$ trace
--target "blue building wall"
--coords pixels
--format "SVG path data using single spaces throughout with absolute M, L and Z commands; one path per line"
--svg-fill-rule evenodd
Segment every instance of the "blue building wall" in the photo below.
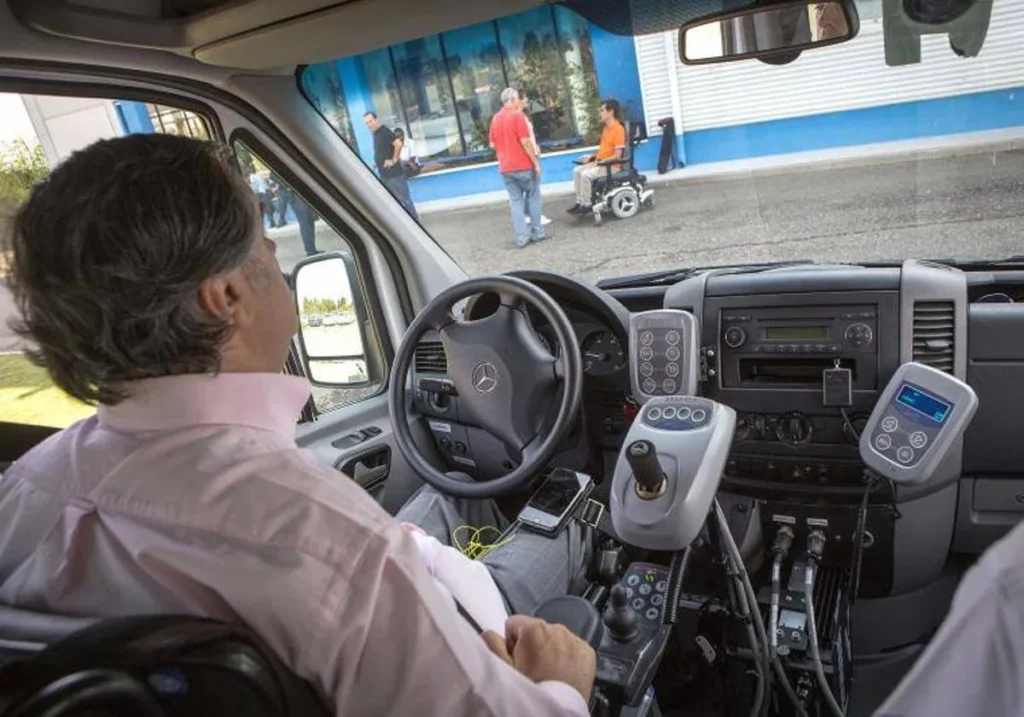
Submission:
M 978 93 L 742 125 L 685 132 L 682 139 L 688 164 L 704 163 L 920 138 L 970 132 L 1024 126 L 1024 86 L 1011 89 Z
M 590 22 L 591 43 L 600 97 L 604 99 L 615 98 L 622 104 L 627 120 L 640 122 L 644 119 L 639 73 L 633 38 L 628 36 L 613 35 Z
M 115 101 L 114 105 L 120 122 L 122 131 L 126 134 L 147 134 L 156 132 L 144 103 L 132 101 Z

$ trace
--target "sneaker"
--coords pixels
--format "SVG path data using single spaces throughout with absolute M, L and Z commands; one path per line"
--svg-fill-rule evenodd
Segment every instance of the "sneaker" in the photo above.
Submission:
M 552 219 L 542 214 L 541 219 L 541 223 L 540 221 L 541 226 L 546 226 L 552 223 Z

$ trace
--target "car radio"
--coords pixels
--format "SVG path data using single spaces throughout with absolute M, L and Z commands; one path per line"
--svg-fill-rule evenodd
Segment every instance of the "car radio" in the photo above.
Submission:
M 783 307 L 736 309 L 723 309 L 719 315 L 722 379 L 722 386 L 728 388 L 763 386 L 821 386 L 823 370 L 838 366 L 852 370 L 852 389 L 874 389 L 877 376 L 877 312 L 874 306 L 843 305 L 831 307 L 814 307 L 813 312 L 804 307 Z

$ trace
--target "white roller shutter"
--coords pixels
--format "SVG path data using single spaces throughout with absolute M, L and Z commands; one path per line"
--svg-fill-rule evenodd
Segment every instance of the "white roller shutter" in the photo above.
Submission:
M 922 37 L 922 63 L 893 68 L 886 65 L 881 21 L 865 22 L 857 39 L 830 48 L 814 49 L 787 66 L 771 66 L 754 60 L 716 65 L 688 66 L 674 60 L 684 131 L 809 115 L 1024 86 L 1024 0 L 995 0 L 988 35 L 978 57 L 966 59 L 952 54 L 946 34 Z M 649 90 L 644 86 L 645 107 L 649 94 L 656 111 L 648 111 L 648 119 L 658 120 L 669 104 L 670 91 L 659 84 L 670 70 L 654 68 L 662 42 L 653 37 L 636 38 L 642 83 L 646 75 L 656 83 Z
M 678 33 L 660 33 L 634 37 L 642 99 L 646 121 L 649 134 L 661 134 L 657 122 L 661 119 L 673 115 L 673 91 L 678 92 L 678 78 L 676 72 L 679 64 L 677 52 L 670 58 L 666 50 L 666 41 L 673 41 Z M 680 120 L 676 117 L 677 127 Z

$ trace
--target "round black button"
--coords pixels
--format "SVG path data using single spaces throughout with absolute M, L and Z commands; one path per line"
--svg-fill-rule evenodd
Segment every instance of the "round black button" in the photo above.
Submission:
M 739 327 L 733 326 L 726 329 L 724 336 L 725 341 L 728 346 L 732 348 L 737 348 L 745 342 L 746 338 L 745 331 Z

